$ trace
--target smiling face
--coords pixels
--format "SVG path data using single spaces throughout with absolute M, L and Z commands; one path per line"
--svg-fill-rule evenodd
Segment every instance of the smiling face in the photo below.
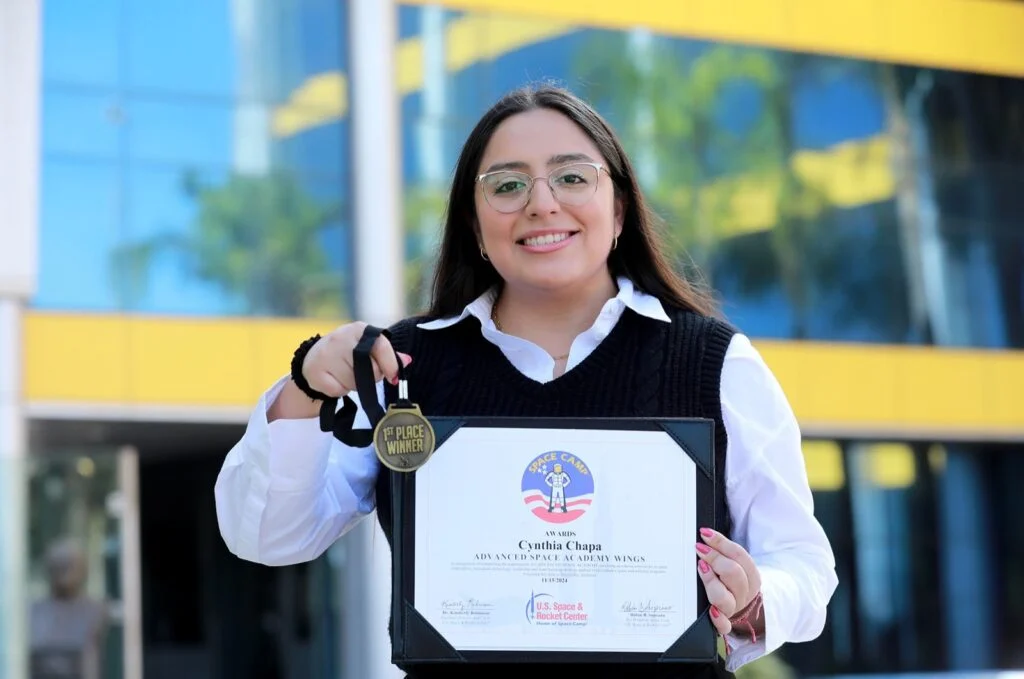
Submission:
M 496 128 L 484 152 L 477 174 L 487 174 L 476 186 L 475 205 L 481 245 L 508 288 L 535 291 L 549 291 L 605 285 L 610 278 L 606 262 L 614 240 L 622 229 L 622 209 L 607 171 L 593 166 L 606 164 L 595 144 L 583 130 L 561 113 L 543 107 L 510 116 Z M 537 178 L 530 189 L 530 177 Z

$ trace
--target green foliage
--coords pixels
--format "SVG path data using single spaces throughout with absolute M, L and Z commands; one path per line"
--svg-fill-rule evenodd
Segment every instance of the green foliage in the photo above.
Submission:
M 214 186 L 202 183 L 192 173 L 184 178 L 183 190 L 196 203 L 196 216 L 185 232 L 168 231 L 142 241 L 126 245 L 115 252 L 113 264 L 115 284 L 125 306 L 131 308 L 144 293 L 146 281 L 155 259 L 163 255 L 175 255 L 195 278 L 215 285 L 239 301 L 246 315 L 327 317 L 336 318 L 344 316 L 341 274 L 330 269 L 323 234 L 339 215 L 337 206 L 327 206 L 312 198 L 295 178 L 282 172 L 265 175 L 232 175 L 222 184 Z
M 792 667 L 785 663 L 778 655 L 773 653 L 758 659 L 738 669 L 735 673 L 737 679 L 796 679 L 796 674 Z
M 681 48 L 680 42 L 654 39 L 632 58 L 621 58 L 632 51 L 629 35 L 605 35 L 580 54 L 576 68 L 580 80 L 589 84 L 585 92 L 615 124 L 638 168 L 644 189 L 659 214 L 665 218 L 671 240 L 678 251 L 688 250 L 700 261 L 710 254 L 721 233 L 731 232 L 732 201 L 739 187 L 713 191 L 713 183 L 724 175 L 778 170 L 766 156 L 766 140 L 771 138 L 770 119 L 764 110 L 754 124 L 738 132 L 720 125 L 722 93 L 730 86 L 745 85 L 765 94 L 778 84 L 780 74 L 767 52 L 717 45 L 696 56 Z
M 797 679 L 797 675 L 793 668 L 780 658 L 779 653 L 773 653 L 757 659 L 742 666 L 734 673 L 737 679 Z M 717 640 L 718 653 L 723 659 L 727 658 L 727 649 L 723 638 L 719 636 Z
M 442 228 L 447 198 L 447 187 L 439 186 L 417 185 L 406 188 L 403 204 L 404 230 L 406 237 L 406 252 L 404 274 L 404 282 L 406 293 L 406 307 L 412 314 L 424 310 L 428 307 L 436 254 L 440 244 L 439 239 Z
M 795 335 L 805 332 L 802 315 L 809 305 L 807 260 L 803 255 L 813 228 L 827 218 L 832 206 L 822 191 L 804 180 L 794 169 L 793 114 L 794 84 L 797 78 L 841 78 L 848 72 L 841 62 L 752 48 L 715 45 L 699 50 L 686 41 L 650 37 L 639 50 L 628 34 L 604 34 L 580 54 L 575 68 L 579 82 L 587 83 L 583 93 L 614 123 L 639 173 L 646 194 L 665 223 L 669 244 L 682 271 L 691 259 L 704 268 L 726 244 L 761 229 L 770 230 L 770 240 L 756 239 L 757 247 L 729 247 L 730 253 L 741 257 L 736 274 L 742 286 L 753 292 L 781 281 L 796 312 Z M 745 120 L 744 124 L 723 125 L 727 95 L 742 90 L 750 107 L 731 117 Z M 751 200 L 772 221 L 750 230 Z

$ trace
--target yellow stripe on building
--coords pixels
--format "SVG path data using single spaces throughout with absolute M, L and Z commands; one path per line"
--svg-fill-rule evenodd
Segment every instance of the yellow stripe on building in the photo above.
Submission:
M 561 22 L 524 17 L 501 17 L 491 14 L 471 14 L 451 21 L 446 25 L 445 39 L 445 66 L 448 71 L 459 71 L 482 61 L 490 60 L 530 45 L 566 35 L 575 30 L 574 26 Z M 349 110 L 347 75 L 340 72 L 328 72 L 312 76 L 291 94 L 287 102 L 275 110 L 271 124 L 273 134 L 286 137 L 308 129 L 344 118 Z M 420 90 L 424 84 L 424 48 L 422 39 L 416 36 L 398 42 L 396 57 L 396 74 L 398 94 L 404 96 Z
M 887 200 L 892 197 L 895 183 L 891 167 L 888 138 L 883 134 L 870 138 L 845 142 L 826 150 L 800 150 L 792 158 L 793 168 L 798 176 L 819 189 L 833 206 L 849 207 Z M 575 24 L 527 16 L 475 13 L 452 20 L 446 27 L 445 60 L 448 71 L 456 71 L 542 41 L 569 34 L 576 29 Z M 729 194 L 730 215 L 722 219 L 720 238 L 771 228 L 778 220 L 778 195 L 781 184 L 781 177 L 741 175 L 720 180 L 702 189 L 701 201 L 707 204 L 721 204 L 718 197 L 723 193 Z M 333 72 L 312 76 L 274 113 L 272 124 L 274 135 L 288 136 L 341 119 L 348 114 L 348 82 L 344 73 Z M 397 76 L 399 93 L 404 96 L 423 87 L 424 46 L 420 37 L 412 37 L 400 42 L 397 49 Z
M 406 5 L 439 5 L 454 9 L 532 17 L 591 26 L 623 29 L 641 25 L 664 34 L 853 58 L 1022 77 L 1024 71 L 1024 4 L 1006 0 L 719 0 L 592 0 L 588 2 L 553 3 L 548 0 L 518 0 L 513 4 L 498 0 L 401 0 Z
M 826 440 L 804 440 L 802 445 L 809 485 L 812 489 L 820 491 L 834 491 L 842 489 L 846 483 L 841 447 L 834 441 Z
M 615 0 L 595 0 L 589 3 L 550 3 L 545 0 L 521 0 L 513 6 L 494 0 L 443 0 L 437 3 L 403 0 L 402 4 L 417 5 L 433 4 L 476 12 L 450 21 L 444 38 L 447 70 L 455 71 L 543 41 L 565 36 L 585 26 L 625 29 L 642 25 L 665 34 L 830 55 L 1024 77 L 1024 4 L 1002 0 L 852 0 L 733 0 L 726 6 L 715 0 L 635 0 L 626 4 Z M 345 117 L 348 111 L 348 82 L 344 73 L 330 72 L 309 77 L 272 116 L 272 131 L 282 138 Z M 397 47 L 396 65 L 399 95 L 407 95 L 423 87 L 423 43 L 419 35 L 402 40 Z
M 121 404 L 136 406 L 250 407 L 266 387 L 286 372 L 291 354 L 300 339 L 331 329 L 319 321 L 254 319 L 193 319 L 57 313 L 30 311 L 25 324 L 25 396 L 31 403 Z M 1020 397 L 1020 385 L 1024 384 L 1024 352 L 939 349 L 907 346 L 758 341 L 757 345 L 780 380 L 805 430 L 816 436 L 829 436 L 828 432 L 894 437 L 915 436 L 1024 439 L 1024 409 Z M 833 475 L 821 483 L 839 483 Z
M 1024 402 L 1021 398 L 1021 386 L 1024 382 L 1024 351 L 1000 351 L 965 349 L 945 349 L 907 345 L 882 345 L 758 340 L 757 345 L 788 394 L 803 427 L 816 435 L 867 434 L 878 438 L 925 437 L 940 441 L 945 439 L 1024 440 Z
M 289 358 L 300 340 L 325 330 L 321 322 L 288 320 L 175 318 L 35 312 L 28 312 L 25 327 L 25 396 L 29 402 L 51 402 L 169 406 L 250 406 L 262 391 L 288 371 Z
M 890 155 L 890 140 L 885 134 L 861 140 L 844 142 L 824 150 L 799 150 L 793 156 L 791 162 L 793 172 L 804 182 L 818 191 L 828 207 L 848 208 L 888 200 L 894 197 L 896 182 Z M 778 223 L 782 177 L 780 172 L 774 175 L 747 173 L 718 180 L 701 189 L 703 205 L 720 205 L 717 195 L 728 194 L 728 212 L 719 222 L 715 237 L 721 239 L 771 228 Z M 805 214 L 809 219 L 817 215 Z
M 917 471 L 913 452 L 907 444 L 901 443 L 886 442 L 872 444 L 867 449 L 867 480 L 876 487 L 883 489 L 901 489 L 910 487 L 916 481 Z

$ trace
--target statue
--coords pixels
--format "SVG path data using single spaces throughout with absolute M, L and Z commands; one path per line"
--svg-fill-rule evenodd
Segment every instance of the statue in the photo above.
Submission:
M 102 679 L 102 650 L 107 624 L 106 604 L 83 594 L 87 573 L 86 556 L 74 541 L 64 539 L 51 544 L 46 555 L 46 570 L 50 587 L 49 596 L 32 604 L 30 615 L 30 679 Z

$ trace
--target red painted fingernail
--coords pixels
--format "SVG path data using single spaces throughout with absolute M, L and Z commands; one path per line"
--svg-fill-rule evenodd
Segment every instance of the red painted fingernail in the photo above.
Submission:
M 389 382 L 393 385 L 397 386 L 399 382 L 399 378 L 396 374 L 396 376 L 392 378 L 389 378 Z
M 703 554 L 707 554 L 711 552 L 711 548 L 704 544 L 700 543 L 696 543 L 695 547 L 696 547 L 697 551 Z
M 703 537 L 708 538 L 712 538 L 714 535 L 714 531 L 708 528 L 701 528 L 699 532 Z
M 710 567 L 707 562 L 703 561 L 698 561 L 698 567 L 701 572 L 706 574 L 710 571 Z
M 711 616 L 714 618 L 718 618 L 720 614 L 716 606 L 711 606 L 710 609 Z
M 412 361 L 412 357 L 409 355 L 401 352 L 397 352 L 399 357 L 400 357 L 404 366 L 408 366 Z

